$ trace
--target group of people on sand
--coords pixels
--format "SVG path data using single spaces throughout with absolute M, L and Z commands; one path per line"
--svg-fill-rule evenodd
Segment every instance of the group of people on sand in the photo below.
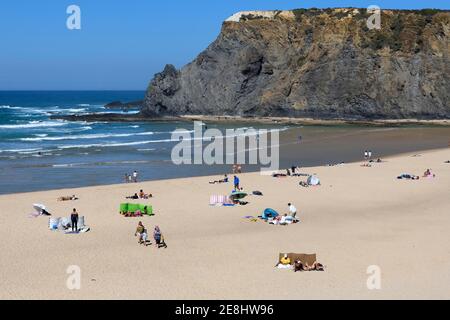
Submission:
M 241 174 L 242 172 L 242 166 L 237 164 L 234 164 L 232 167 L 232 173 L 235 174 Z
M 292 203 L 288 203 L 288 213 L 276 217 L 271 221 L 269 222 L 270 224 L 279 225 L 285 226 L 294 223 L 298 223 L 299 221 L 297 218 L 297 209 Z
M 300 260 L 291 261 L 291 260 L 288 255 L 289 254 L 285 254 L 280 260 L 275 267 L 282 269 L 293 269 L 294 272 L 301 271 L 324 271 L 324 266 L 320 263 L 316 261 L 315 261 L 310 265 L 308 265 L 308 262 L 303 262 Z
M 150 241 L 148 239 L 148 234 L 147 230 L 141 221 L 138 224 L 135 234 L 136 237 L 138 237 L 138 243 L 145 246 L 151 245 Z M 155 246 L 157 249 L 162 248 L 167 248 L 164 237 L 159 227 L 160 226 L 155 226 L 153 233 L 153 238 L 155 242 Z
M 139 172 L 135 171 L 131 174 L 126 173 L 125 176 L 125 183 L 137 183 L 138 181 L 138 173 Z
M 142 199 L 146 199 L 153 198 L 153 195 L 151 194 L 147 194 L 141 189 L 139 193 L 135 193 L 135 194 L 131 196 L 127 196 L 126 199 L 131 199 L 135 200 Z

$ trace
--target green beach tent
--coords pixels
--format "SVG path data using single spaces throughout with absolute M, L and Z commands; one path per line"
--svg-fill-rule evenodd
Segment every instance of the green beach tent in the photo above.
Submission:
M 140 211 L 143 215 L 147 215 L 151 216 L 154 215 L 153 212 L 153 208 L 151 205 L 139 204 L 122 203 L 120 206 L 119 212 L 123 213 L 124 212 L 130 212 L 135 213 L 136 211 Z

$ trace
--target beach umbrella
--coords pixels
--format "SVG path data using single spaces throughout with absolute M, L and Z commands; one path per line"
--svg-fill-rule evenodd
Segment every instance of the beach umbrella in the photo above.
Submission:
M 33 204 L 33 208 L 36 209 L 34 210 L 40 214 L 44 213 L 42 212 L 44 211 L 48 210 L 47 209 L 45 205 L 39 204 Z
M 240 200 L 245 198 L 248 194 L 243 192 L 234 192 L 230 195 L 230 199 L 233 200 Z

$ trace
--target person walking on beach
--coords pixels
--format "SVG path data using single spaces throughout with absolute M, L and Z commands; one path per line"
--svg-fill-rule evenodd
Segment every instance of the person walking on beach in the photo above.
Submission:
M 372 153 L 371 149 L 368 153 L 368 159 L 371 160 L 372 158 Z
M 159 227 L 160 226 L 156 226 L 154 230 L 154 236 L 155 244 L 157 249 L 162 248 L 167 248 L 167 244 L 165 243 L 164 236 L 163 236 L 161 231 Z
M 238 177 L 236 176 L 234 176 L 234 189 L 237 191 L 241 190 L 240 189 L 240 181 Z
M 138 182 L 138 175 L 137 171 L 134 171 L 133 174 L 133 182 L 136 183 Z
M 129 176 L 127 172 L 125 175 L 125 183 L 128 183 L 129 181 Z
M 147 245 L 147 231 L 144 226 L 142 222 L 140 221 L 138 224 L 135 234 L 135 236 L 138 236 L 138 243 L 140 244 Z
M 77 227 L 79 216 L 79 215 L 76 209 L 74 208 L 72 213 L 71 216 L 71 223 L 73 233 L 78 231 L 78 225 Z
M 364 159 L 367 160 L 369 156 L 369 154 L 367 150 L 364 152 Z

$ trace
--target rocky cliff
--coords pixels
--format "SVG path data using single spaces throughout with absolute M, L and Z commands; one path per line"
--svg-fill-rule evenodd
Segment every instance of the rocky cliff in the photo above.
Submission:
M 211 115 L 267 116 L 311 117 L 316 118 L 387 119 L 408 118 L 450 118 L 450 59 L 450 12 L 433 10 L 410 11 L 404 10 L 383 10 L 381 17 L 381 30 L 369 30 L 367 23 L 370 13 L 363 9 L 302 9 L 290 11 L 245 12 L 234 15 L 224 22 L 220 36 L 191 63 L 179 70 L 169 65 L 150 82 L 141 113 L 148 116 L 198 114 Z

